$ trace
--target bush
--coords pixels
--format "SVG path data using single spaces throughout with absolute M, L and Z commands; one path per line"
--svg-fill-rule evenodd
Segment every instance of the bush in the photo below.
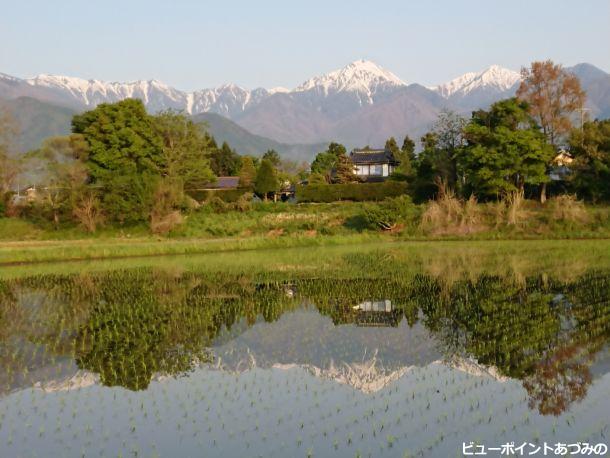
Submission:
M 249 192 L 248 192 L 241 195 L 237 201 L 236 201 L 234 205 L 236 210 L 240 211 L 241 212 L 245 212 L 251 210 L 252 206 L 253 193 Z
M 296 190 L 296 197 L 298 202 L 330 202 L 346 200 L 355 201 L 381 201 L 389 197 L 396 197 L 404 194 L 408 191 L 405 182 L 387 181 L 380 183 L 356 183 L 334 184 L 319 184 L 297 185 Z
M 582 201 L 578 201 L 575 195 L 569 195 L 565 194 L 554 197 L 549 200 L 550 207 L 552 211 L 553 220 L 583 224 L 589 222 L 589 215 Z
M 481 222 L 481 215 L 476 198 L 472 194 L 467 201 L 459 200 L 453 191 L 441 184 L 437 199 L 428 202 L 423 213 L 420 226 L 426 232 L 438 234 L 466 234 L 479 231 L 485 229 Z
M 373 206 L 371 207 L 365 208 L 364 217 L 369 227 L 377 228 L 383 230 L 391 230 L 395 228 L 398 220 L 397 215 L 393 212 L 390 209 L 378 206 Z
M 216 196 L 213 196 L 212 198 L 208 200 L 206 204 L 209 205 L 213 212 L 218 214 L 219 213 L 226 213 L 230 211 L 231 209 L 231 205 L 227 203 L 220 198 Z
M 153 234 L 166 234 L 173 230 L 181 224 L 183 223 L 183 218 L 179 210 L 175 210 L 165 215 L 155 215 L 151 216 L 150 227 Z
M 386 200 L 378 204 L 367 205 L 364 209 L 364 218 L 367 224 L 371 228 L 375 228 L 388 231 L 396 229 L 399 223 L 406 223 L 415 219 L 417 214 L 417 209 L 409 196 L 401 196 L 396 198 Z
M 73 208 L 73 215 L 77 220 L 85 229 L 86 231 L 91 233 L 95 232 L 98 226 L 103 222 L 104 218 L 101 212 L 101 205 L 97 196 L 92 193 L 85 193 L 79 197 Z

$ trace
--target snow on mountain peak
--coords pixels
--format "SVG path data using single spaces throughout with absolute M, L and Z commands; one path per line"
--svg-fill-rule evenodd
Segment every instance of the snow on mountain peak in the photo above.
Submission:
M 295 92 L 301 92 L 316 89 L 320 90 L 326 94 L 334 92 L 352 91 L 363 92 L 369 95 L 374 94 L 378 87 L 389 87 L 402 86 L 407 85 L 395 75 L 389 71 L 370 61 L 362 60 L 357 60 L 342 68 L 323 75 L 312 78 L 306 81 L 295 89 Z
M 455 94 L 465 95 L 476 89 L 483 88 L 491 88 L 500 91 L 504 91 L 509 89 L 515 85 L 520 79 L 520 73 L 497 65 L 493 65 L 488 68 L 480 72 L 468 72 L 448 82 L 432 88 L 442 96 L 447 98 Z
M 406 86 L 406 83 L 391 72 L 371 61 L 365 60 L 355 60 L 342 68 L 309 79 L 295 89 L 291 90 L 281 87 L 266 89 L 261 88 L 249 90 L 235 84 L 226 84 L 217 87 L 190 92 L 180 91 L 156 79 L 125 82 L 107 82 L 95 79 L 88 79 L 48 74 L 41 74 L 32 78 L 21 80 L 0 74 L 0 79 L 7 81 L 22 82 L 27 85 L 49 89 L 53 93 L 53 97 L 59 98 L 74 106 L 91 108 L 100 103 L 111 103 L 128 98 L 137 98 L 142 100 L 148 109 L 152 112 L 170 108 L 185 111 L 190 114 L 212 111 L 230 118 L 241 113 L 272 95 L 300 93 L 314 101 L 338 94 L 345 95 L 362 106 L 376 103 L 383 98 L 394 94 L 396 89 Z M 455 94 L 463 96 L 476 89 L 483 88 L 501 92 L 512 87 L 521 78 L 518 73 L 495 64 L 483 71 L 467 73 L 447 83 L 431 88 L 442 96 L 447 98 Z
M 280 86 L 276 87 L 275 87 L 268 90 L 268 93 L 272 95 L 272 94 L 281 93 L 289 93 L 290 91 L 290 89 Z

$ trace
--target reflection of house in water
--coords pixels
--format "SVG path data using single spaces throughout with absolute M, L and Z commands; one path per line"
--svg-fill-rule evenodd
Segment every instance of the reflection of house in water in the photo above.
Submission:
M 353 309 L 356 313 L 354 322 L 359 326 L 368 326 L 372 327 L 379 326 L 394 327 L 398 325 L 401 316 L 401 312 L 395 309 L 392 304 L 391 300 L 387 299 L 383 300 L 371 300 L 365 301 L 353 307 Z

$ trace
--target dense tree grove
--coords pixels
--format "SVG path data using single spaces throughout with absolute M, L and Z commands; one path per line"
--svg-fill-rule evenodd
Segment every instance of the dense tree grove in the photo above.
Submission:
M 551 145 L 547 144 L 544 137 L 529 114 L 527 103 L 516 99 L 508 99 L 493 104 L 489 111 L 481 110 L 474 112 L 471 120 L 463 130 L 466 145 L 460 149 L 457 158 L 458 167 L 463 177 L 463 184 L 465 193 L 474 193 L 485 196 L 496 196 L 518 190 L 523 192 L 525 185 L 539 185 L 548 181 L 547 166 L 554 157 L 554 151 Z

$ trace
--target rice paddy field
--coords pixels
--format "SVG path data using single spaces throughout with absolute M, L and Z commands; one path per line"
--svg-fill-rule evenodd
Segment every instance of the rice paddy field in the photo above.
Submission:
M 0 268 L 0 457 L 379 457 L 464 457 L 464 443 L 485 447 L 487 456 L 507 456 L 498 450 L 504 443 L 528 444 L 513 456 L 529 455 L 537 445 L 564 443 L 608 444 L 610 400 L 610 240 L 584 241 L 463 242 L 380 242 L 366 244 L 76 262 L 11 265 Z

